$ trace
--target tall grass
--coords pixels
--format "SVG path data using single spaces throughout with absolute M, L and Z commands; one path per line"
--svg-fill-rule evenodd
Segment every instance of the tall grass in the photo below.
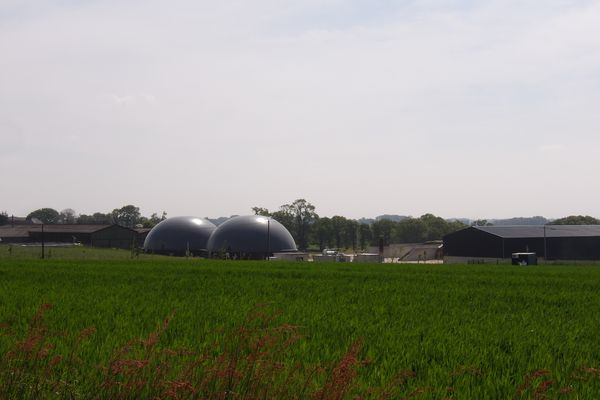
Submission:
M 246 382 L 261 381 L 263 375 L 274 377 L 264 386 L 290 388 L 280 396 L 326 397 L 333 386 L 343 398 L 416 398 L 420 399 L 595 398 L 600 391 L 600 352 L 600 296 L 600 268 L 581 266 L 522 267 L 496 266 L 323 265 L 265 262 L 228 262 L 164 258 L 134 259 L 57 259 L 0 257 L 0 330 L 0 354 L 3 358 L 31 337 L 37 337 L 28 358 L 21 355 L 12 367 L 25 366 L 21 372 L 24 382 L 45 374 L 28 375 L 25 371 L 42 370 L 54 359 L 55 366 L 51 368 L 59 379 L 41 380 L 30 386 L 46 391 L 51 383 L 62 382 L 57 391 L 65 398 L 89 398 L 89 393 L 125 393 L 163 363 L 170 368 L 159 380 L 173 384 L 160 390 L 176 390 L 177 395 L 202 395 L 200 382 L 226 367 L 216 362 L 231 360 L 236 351 L 266 335 L 258 347 L 264 350 L 279 347 L 268 338 L 274 336 L 293 341 L 285 348 L 273 352 L 272 363 L 239 361 L 235 370 L 247 379 L 231 374 L 233 390 L 219 389 L 218 393 L 259 393 Z M 270 305 L 264 310 L 281 310 L 281 315 L 267 314 L 272 320 L 267 331 L 249 323 L 248 318 L 258 303 Z M 32 317 L 43 302 L 53 304 L 35 330 Z M 151 382 L 137 388 L 143 396 L 159 389 Z M 241 327 L 256 336 L 249 342 L 243 342 L 239 336 Z M 159 340 L 151 349 L 146 345 L 153 331 Z M 339 377 L 349 377 L 347 386 L 337 384 Z M 277 327 L 295 328 L 278 334 Z M 356 366 L 355 371 L 342 368 L 349 363 Z M 194 391 L 186 384 L 194 381 Z
M 143 338 L 132 340 L 113 351 L 111 357 L 92 374 L 86 374 L 84 383 L 75 379 L 81 364 L 79 350 L 81 343 L 97 332 L 93 326 L 82 330 L 70 342 L 65 353 L 58 352 L 52 342 L 64 336 L 51 333 L 44 321 L 44 316 L 53 306 L 44 303 L 34 315 L 23 338 L 15 340 L 10 349 L 0 359 L 0 399 L 80 398 L 119 399 L 293 399 L 343 400 L 354 389 L 358 370 L 366 362 L 360 358 L 361 344 L 357 342 L 336 362 L 327 367 L 290 361 L 290 349 L 300 338 L 299 327 L 290 325 L 275 325 L 276 316 L 264 311 L 264 307 L 258 307 L 250 314 L 244 323 L 225 336 L 223 341 L 188 349 L 174 349 L 161 346 L 161 338 L 168 328 L 172 316 L 167 318 L 153 331 Z M 391 391 L 377 391 L 380 399 L 390 398 Z M 369 390 L 368 395 L 374 395 L 376 391 Z
M 52 343 L 58 339 L 64 339 L 64 334 L 52 333 L 44 322 L 44 316 L 53 306 L 43 303 L 34 315 L 23 338 L 15 338 L 11 347 L 0 359 L 0 399 L 88 398 L 103 399 L 306 399 L 324 400 L 363 399 L 408 399 L 426 397 L 451 399 L 457 394 L 455 387 L 449 386 L 440 391 L 429 385 L 411 389 L 406 384 L 417 376 L 414 371 L 402 371 L 384 387 L 372 388 L 357 386 L 357 378 L 362 368 L 371 362 L 361 357 L 362 341 L 355 341 L 338 361 L 324 365 L 310 365 L 293 360 L 290 350 L 302 337 L 297 326 L 275 324 L 277 317 L 260 306 L 250 313 L 243 324 L 224 336 L 222 342 L 202 345 L 197 348 L 167 348 L 161 345 L 161 338 L 168 329 L 172 316 L 167 318 L 145 337 L 132 340 L 115 349 L 107 362 L 98 366 L 93 374 L 85 374 L 83 382 L 76 379 L 81 366 L 80 345 L 97 332 L 94 326 L 84 329 L 69 339 L 69 345 L 64 353 L 60 353 Z M 579 398 L 576 387 L 600 376 L 600 369 L 587 367 L 573 371 L 566 386 L 559 387 L 550 370 L 542 369 L 525 374 L 521 383 L 515 390 L 513 399 Z M 471 367 L 461 367 L 451 373 L 451 379 L 467 375 L 480 378 L 481 370 Z M 14 335 L 4 323 L 4 334 Z
M 44 257 L 48 260 L 129 260 L 133 259 L 138 260 L 149 260 L 166 259 L 169 257 L 153 254 L 146 254 L 137 250 L 133 251 L 120 249 L 108 248 L 98 248 L 83 246 L 46 246 L 44 249 Z M 42 249 L 41 245 L 37 246 L 14 244 L 0 244 L 0 259 L 13 260 L 33 260 L 42 258 Z

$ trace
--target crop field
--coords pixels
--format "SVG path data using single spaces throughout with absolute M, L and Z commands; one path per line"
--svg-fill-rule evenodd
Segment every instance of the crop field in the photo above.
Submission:
M 596 399 L 600 391 L 600 266 L 546 266 L 526 267 L 471 265 L 382 265 L 223 261 L 145 256 L 136 257 L 125 251 L 81 249 L 53 249 L 50 259 L 39 260 L 39 249 L 0 249 L 0 398 L 305 398 L 334 399 L 350 398 L 483 399 L 539 398 Z

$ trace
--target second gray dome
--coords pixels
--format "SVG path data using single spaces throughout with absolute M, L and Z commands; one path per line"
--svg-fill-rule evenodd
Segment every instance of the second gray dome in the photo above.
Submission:
M 296 251 L 296 245 L 292 236 L 286 228 L 279 222 L 269 217 L 253 215 L 251 216 L 239 216 L 231 218 L 218 226 L 211 236 L 208 242 L 208 250 L 211 255 L 223 252 L 236 255 L 242 258 L 262 258 L 275 252 L 286 251 Z

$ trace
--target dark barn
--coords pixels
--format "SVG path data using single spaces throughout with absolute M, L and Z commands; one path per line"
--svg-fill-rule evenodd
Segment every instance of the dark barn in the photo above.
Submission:
M 138 232 L 132 229 L 115 224 L 111 225 L 44 225 L 44 240 L 48 242 L 67 243 L 79 243 L 95 247 L 99 247 L 120 248 L 127 249 L 133 246 L 141 246 L 142 243 L 138 243 Z M 30 236 L 33 242 L 40 242 L 42 237 L 41 227 L 36 227 L 30 230 Z
M 444 236 L 444 260 L 449 263 L 468 262 L 493 262 L 511 258 L 512 253 L 525 252 L 532 252 L 542 259 L 568 261 L 600 261 L 600 225 L 548 225 L 544 226 L 493 226 L 471 227 Z
M 47 243 L 67 243 L 71 244 L 76 243 L 96 247 L 105 247 L 129 249 L 133 247 L 140 247 L 143 243 L 145 232 L 139 232 L 135 230 L 115 224 L 111 225 L 49 224 L 48 224 L 43 226 L 43 234 L 41 225 L 27 225 L 10 227 L 10 226 L 0 228 L 0 239 L 2 243 L 40 243 L 43 241 Z

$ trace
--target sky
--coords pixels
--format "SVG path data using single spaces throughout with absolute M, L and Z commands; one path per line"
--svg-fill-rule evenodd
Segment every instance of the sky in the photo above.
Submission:
M 72 208 L 80 213 L 107 212 L 127 204 L 139 206 L 144 215 L 165 210 L 169 216 L 190 215 L 214 217 L 250 213 L 253 205 L 274 209 L 301 197 L 315 205 L 318 215 L 358 218 L 384 214 L 419 215 L 431 213 L 445 217 L 492 218 L 541 215 L 552 218 L 575 214 L 600 215 L 600 1 L 568 0 L 366 0 L 216 0 L 0 0 L 0 211 L 22 216 L 40 207 Z

